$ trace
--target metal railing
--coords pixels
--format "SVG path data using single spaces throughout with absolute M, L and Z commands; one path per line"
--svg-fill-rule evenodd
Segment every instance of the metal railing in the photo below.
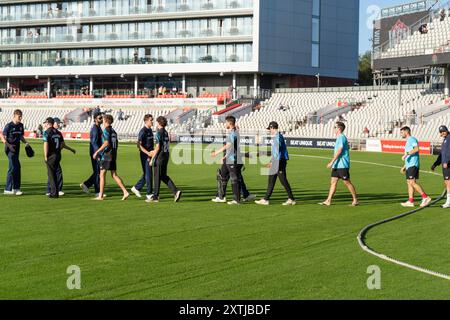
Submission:
M 46 44 L 53 43 L 76 43 L 102 41 L 122 41 L 145 40 L 155 40 L 162 39 L 165 41 L 172 39 L 191 39 L 209 37 L 227 37 L 252 36 L 252 27 L 244 27 L 242 28 L 214 28 L 199 30 L 188 30 L 184 29 L 176 30 L 164 30 L 149 32 L 132 32 L 122 33 L 118 32 L 100 33 L 97 34 L 91 33 L 86 34 L 74 32 L 75 33 L 68 32 L 64 34 L 45 35 L 33 34 L 22 36 L 6 37 L 0 40 L 2 45 L 15 45 L 19 44 L 24 45 Z
M 57 58 L 47 59 L 43 58 L 14 60 L 6 60 L 0 61 L 0 67 L 27 67 L 50 66 L 71 66 L 94 65 L 118 65 L 141 64 L 176 64 L 199 63 L 209 63 L 232 62 L 247 62 L 248 60 L 244 57 L 234 55 L 232 56 L 206 56 L 198 57 L 176 56 L 160 57 L 156 58 L 152 57 L 126 58 L 115 58 L 113 57 L 105 59 L 83 58 Z
M 340 87 L 334 87 L 312 88 L 285 88 L 275 89 L 275 93 L 314 93 L 337 92 L 361 92 L 370 91 L 372 92 L 392 90 L 393 91 L 398 91 L 398 85 L 383 85 L 381 86 L 362 86 Z M 402 90 L 429 90 L 429 85 L 425 84 L 407 84 L 402 86 Z
M 60 19 L 80 17 L 99 17 L 116 16 L 139 15 L 165 13 L 171 13 L 195 11 L 220 10 L 225 9 L 252 9 L 253 7 L 249 1 L 235 0 L 228 0 L 219 3 L 215 2 L 205 2 L 201 5 L 200 1 L 192 2 L 186 2 L 186 4 L 166 3 L 165 5 L 141 6 L 130 8 L 118 7 L 105 9 L 103 8 L 90 8 L 81 11 L 72 11 L 52 9 L 37 15 L 31 10 L 22 14 L 19 16 L 14 13 L 6 14 L 0 17 L 0 21 L 10 21 L 37 20 Z

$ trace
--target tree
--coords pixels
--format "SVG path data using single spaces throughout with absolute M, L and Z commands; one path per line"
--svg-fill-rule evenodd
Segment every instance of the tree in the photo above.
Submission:
M 362 86 L 369 86 L 373 85 L 373 76 L 371 64 L 371 51 L 367 51 L 367 52 L 359 56 L 359 84 Z

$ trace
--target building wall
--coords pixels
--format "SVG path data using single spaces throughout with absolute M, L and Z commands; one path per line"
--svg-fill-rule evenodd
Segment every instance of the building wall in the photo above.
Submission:
M 164 56 L 164 60 L 171 63 L 145 63 L 138 59 L 139 63 L 124 64 L 120 63 L 108 65 L 73 64 L 45 65 L 38 67 L 30 67 L 25 63 L 13 68 L 8 63 L 5 68 L 0 68 L 0 79 L 37 76 L 41 78 L 67 76 L 72 77 L 107 76 L 116 77 L 120 75 L 130 76 L 165 75 L 171 74 L 180 77 L 185 73 L 189 92 L 202 92 L 204 88 L 215 93 L 222 92 L 228 89 L 232 82 L 232 73 L 238 74 L 237 91 L 250 91 L 253 86 L 253 73 L 259 73 L 260 84 L 261 88 L 314 86 L 316 73 L 320 73 L 324 85 L 329 82 L 325 79 L 356 79 L 358 59 L 358 28 L 359 0 L 320 0 L 321 5 L 320 20 L 320 64 L 318 68 L 312 66 L 312 26 L 313 2 L 319 0 L 254 0 L 253 9 L 248 8 L 243 11 L 225 9 L 219 14 L 220 17 L 235 16 L 251 16 L 254 12 L 253 39 L 253 54 L 236 62 L 230 59 L 212 63 L 199 63 L 196 58 L 190 63 L 176 63 Z M 15 45 L 8 49 L 4 46 L 0 49 L 0 53 L 36 49 L 40 43 L 29 43 L 20 48 Z M 252 37 L 248 34 L 244 40 L 234 36 L 227 40 L 239 45 L 252 43 Z M 82 24 L 101 23 L 101 17 L 83 17 Z M 202 46 L 206 44 L 223 43 L 221 39 L 211 40 L 206 37 L 199 40 Z M 165 46 L 165 39 L 158 39 L 144 46 L 149 47 L 158 45 Z M 175 12 L 172 19 L 179 20 L 186 16 L 189 18 L 189 12 L 180 14 Z M 189 39 L 173 39 L 178 46 L 188 43 Z M 107 46 L 113 48 L 119 45 L 116 40 L 110 40 Z M 144 15 L 142 19 L 155 20 L 152 14 Z M 34 25 L 33 21 L 18 21 L 19 24 Z M 72 43 L 63 43 L 73 49 L 80 49 Z M 0 29 L 7 25 L 12 23 L 4 20 L 0 25 Z M 126 16 L 119 19 L 125 21 L 134 20 Z M 142 52 L 147 55 L 145 48 L 139 48 L 138 53 Z M 110 16 L 110 22 L 114 22 L 118 17 Z M 134 46 L 128 54 L 134 56 Z M 89 43 L 90 46 L 97 46 L 97 43 Z M 225 76 L 219 77 L 222 72 Z
M 259 27 L 260 31 L 259 44 L 259 68 L 261 72 L 284 74 L 305 75 L 314 75 L 318 73 L 326 77 L 357 79 L 358 55 L 359 5 L 359 0 L 321 0 L 320 29 L 320 63 L 319 68 L 314 68 L 311 63 L 312 39 L 312 12 L 313 0 L 286 0 L 280 1 L 260 0 Z
M 187 93 L 196 96 L 206 92 L 211 93 L 218 94 L 223 93 L 231 89 L 233 81 L 233 77 L 228 74 L 223 76 L 211 75 L 199 76 L 201 75 L 193 76 L 187 76 L 186 83 Z M 253 81 L 253 75 L 248 75 L 238 74 L 236 77 L 236 90 L 239 95 L 248 95 L 252 93 Z

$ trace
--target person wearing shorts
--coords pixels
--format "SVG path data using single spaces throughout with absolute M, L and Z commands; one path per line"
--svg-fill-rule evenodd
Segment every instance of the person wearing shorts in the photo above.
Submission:
M 406 139 L 405 151 L 402 159 L 405 163 L 401 170 L 401 172 L 405 174 L 407 182 L 408 188 L 408 193 L 409 199 L 405 202 L 400 204 L 404 207 L 414 207 L 414 193 L 416 192 L 420 194 L 422 198 L 422 203 L 421 201 L 420 207 L 426 207 L 431 203 L 431 199 L 425 192 L 418 182 L 420 171 L 420 156 L 419 143 L 417 139 L 411 135 L 411 129 L 408 127 L 403 127 L 400 131 L 403 139 Z
M 327 168 L 331 170 L 331 183 L 328 198 L 323 202 L 318 204 L 325 206 L 331 206 L 333 197 L 336 192 L 338 181 L 342 180 L 350 192 L 352 196 L 353 200 L 351 206 L 359 206 L 356 190 L 350 179 L 350 159 L 349 146 L 347 138 L 344 134 L 345 126 L 344 122 L 337 122 L 334 128 L 337 138 L 334 151 L 334 156 L 332 160 L 328 163 Z
M 122 179 L 118 176 L 117 171 L 117 162 L 118 140 L 117 134 L 112 127 L 112 124 L 114 120 L 111 115 L 103 115 L 104 128 L 102 136 L 102 140 L 103 144 L 94 154 L 92 159 L 97 159 L 100 154 L 100 190 L 98 196 L 92 200 L 98 200 L 100 201 L 104 199 L 104 193 L 106 178 L 106 172 L 110 171 L 112 177 L 121 189 L 123 193 L 122 201 L 129 199 L 129 194 L 124 185 Z

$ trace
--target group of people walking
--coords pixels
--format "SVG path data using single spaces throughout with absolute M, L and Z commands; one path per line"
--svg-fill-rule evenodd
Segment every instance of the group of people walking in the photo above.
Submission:
M 286 143 L 277 122 L 270 122 L 267 129 L 270 134 L 272 142 L 268 167 L 268 184 L 265 196 L 259 200 L 248 191 L 242 172 L 244 164 L 240 148 L 239 130 L 236 125 L 236 118 L 230 116 L 225 119 L 225 128 L 227 132 L 226 142 L 222 147 L 210 154 L 214 158 L 221 156 L 221 165 L 217 173 L 217 193 L 212 202 L 234 205 L 255 200 L 257 205 L 269 205 L 278 178 L 287 193 L 287 199 L 282 205 L 293 206 L 297 203 L 287 176 L 287 169 L 289 154 Z M 167 119 L 161 116 L 156 119 L 156 133 L 153 132 L 154 120 L 152 115 L 148 114 L 143 118 L 144 124 L 138 135 L 138 146 L 142 176 L 131 189 L 132 193 L 141 199 L 144 188 L 146 192 L 146 201 L 150 203 L 159 202 L 161 182 L 166 184 L 172 193 L 176 202 L 180 201 L 182 192 L 168 175 L 168 166 L 170 158 L 170 137 L 166 130 Z M 115 121 L 111 115 L 97 111 L 94 115 L 94 124 L 90 132 L 89 154 L 91 159 L 92 173 L 80 186 L 85 193 L 89 193 L 92 187 L 95 193 L 93 200 L 101 201 L 106 197 L 105 192 L 106 177 L 108 170 L 113 179 L 123 192 L 122 200 L 127 200 L 130 194 L 117 172 L 117 159 L 119 144 L 118 136 L 112 126 Z M 5 153 L 9 162 L 4 195 L 22 196 L 20 152 L 21 142 L 26 145 L 27 155 L 31 157 L 35 154 L 25 137 L 24 127 L 22 122 L 23 114 L 21 110 L 14 110 L 12 121 L 6 125 L 0 137 L 5 146 Z M 57 198 L 63 195 L 63 172 L 61 166 L 61 153 L 64 148 L 75 154 L 76 150 L 67 145 L 59 129 L 59 120 L 51 117 L 45 120 L 43 137 L 44 155 L 48 175 L 47 194 L 48 198 Z M 334 156 L 327 166 L 331 171 L 331 180 L 328 198 L 319 205 L 330 206 L 337 188 L 338 182 L 342 180 L 352 196 L 351 206 L 359 206 L 356 189 L 350 179 L 350 147 L 344 132 L 346 128 L 344 122 L 336 122 L 334 129 L 337 137 L 334 150 Z M 420 148 L 418 140 L 412 136 L 410 127 L 402 127 L 401 132 L 402 138 L 406 139 L 405 151 L 402 159 L 405 163 L 401 170 L 406 177 L 408 188 L 408 201 L 402 203 L 402 207 L 414 207 L 414 193 L 419 193 L 422 198 L 421 207 L 428 206 L 432 200 L 418 182 L 420 169 Z M 447 194 L 447 200 L 442 208 L 450 208 L 450 146 L 449 131 L 446 126 L 441 126 L 438 131 L 444 140 L 439 157 L 430 169 L 435 170 L 437 166 L 442 165 Z M 226 196 L 227 184 L 231 180 L 233 199 L 227 202 Z

